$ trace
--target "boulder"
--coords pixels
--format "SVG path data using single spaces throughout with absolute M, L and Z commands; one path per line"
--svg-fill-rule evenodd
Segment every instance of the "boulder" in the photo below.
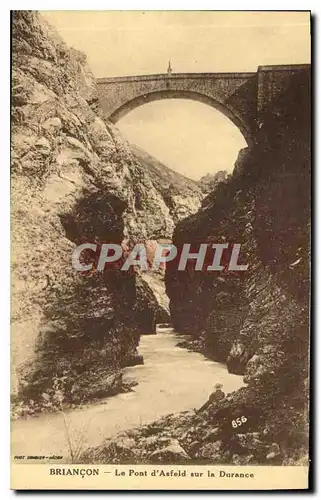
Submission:
M 217 428 L 211 429 L 205 434 L 203 441 L 213 441 L 217 440 L 218 437 L 221 431 L 219 427 L 215 427 Z
M 235 465 L 243 466 L 244 465 L 248 465 L 248 464 L 253 462 L 254 458 L 254 456 L 253 454 L 247 455 L 241 455 L 233 454 L 232 459 L 232 463 Z
M 251 354 L 247 348 L 240 342 L 235 342 L 232 347 L 226 361 L 226 364 L 229 372 L 232 373 L 241 375 L 244 374 L 245 368 L 248 362 L 251 357 Z
M 245 449 L 258 452 L 262 452 L 268 448 L 268 445 L 259 439 L 260 434 L 256 432 L 252 433 L 240 434 L 236 434 L 235 438 L 240 446 Z
M 269 448 L 267 453 L 266 458 L 269 462 L 279 462 L 281 458 L 281 453 L 279 445 L 276 443 L 272 443 Z
M 121 452 L 131 450 L 135 447 L 135 440 L 132 438 L 125 435 L 121 436 L 114 442 L 114 443 L 116 450 Z
M 129 356 L 124 359 L 123 366 L 126 367 L 139 365 L 143 365 L 144 364 L 144 360 L 142 355 L 136 354 Z
M 148 456 L 151 462 L 168 463 L 182 463 L 190 461 L 191 459 L 189 456 L 179 443 L 177 440 L 173 441 L 167 446 L 161 449 L 156 450 Z
M 201 447 L 198 453 L 199 456 L 203 458 L 209 459 L 213 460 L 215 456 L 215 460 L 220 456 L 221 456 L 223 442 L 221 441 L 217 441 L 212 443 L 208 443 Z

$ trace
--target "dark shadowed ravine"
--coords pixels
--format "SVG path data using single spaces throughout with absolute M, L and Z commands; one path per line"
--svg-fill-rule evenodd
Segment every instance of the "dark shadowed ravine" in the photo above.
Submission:
M 132 367 L 125 368 L 123 380 L 127 382 L 137 381 L 138 385 L 134 387 L 132 392 L 117 395 L 93 404 L 86 405 L 81 408 L 66 411 L 66 417 L 72 443 L 77 443 L 85 436 L 82 447 L 97 446 L 107 438 L 115 435 L 120 431 L 151 422 L 169 413 L 199 408 L 208 398 L 215 383 L 221 382 L 226 393 L 236 390 L 244 385 L 242 376 L 229 374 L 225 365 L 206 359 L 203 355 L 177 347 L 177 341 L 184 339 L 170 328 L 158 328 L 157 335 L 146 335 L 141 337 L 139 352 L 143 355 L 145 364 Z M 65 423 L 62 415 L 55 413 L 42 413 L 41 415 L 26 419 L 16 420 L 12 425 L 12 451 L 14 455 L 60 455 L 67 457 L 68 447 Z

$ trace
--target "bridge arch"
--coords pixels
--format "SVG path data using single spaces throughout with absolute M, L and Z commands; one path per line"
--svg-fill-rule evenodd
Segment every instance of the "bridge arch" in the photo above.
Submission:
M 127 101 L 117 109 L 109 116 L 109 120 L 116 123 L 123 117 L 131 111 L 138 107 L 151 102 L 166 99 L 187 99 L 197 101 L 210 106 L 218 110 L 235 124 L 241 132 L 248 145 L 252 144 L 254 139 L 251 131 L 240 117 L 225 104 L 221 103 L 215 99 L 199 92 L 187 90 L 178 90 L 169 88 L 158 91 L 154 91 L 134 97 L 134 98 Z

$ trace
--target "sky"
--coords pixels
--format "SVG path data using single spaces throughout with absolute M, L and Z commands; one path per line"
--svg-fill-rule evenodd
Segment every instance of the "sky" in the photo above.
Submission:
M 170 59 L 174 73 L 185 72 L 221 72 L 256 71 L 259 65 L 310 63 L 309 12 L 254 12 L 138 11 L 41 11 L 47 20 L 55 26 L 66 43 L 86 53 L 90 67 L 96 77 L 101 77 L 165 73 Z M 202 103 L 180 99 L 168 99 L 143 105 L 130 112 L 116 124 L 126 139 L 136 144 L 175 170 L 192 178 L 197 179 L 209 172 L 225 169 L 231 172 L 238 152 L 246 143 L 241 133 L 233 123 L 218 111 Z

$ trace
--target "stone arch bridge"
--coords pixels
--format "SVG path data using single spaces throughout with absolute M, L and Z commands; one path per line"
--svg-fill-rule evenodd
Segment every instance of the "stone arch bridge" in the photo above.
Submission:
M 170 73 L 141 76 L 132 76 L 105 78 L 98 78 L 98 84 L 99 100 L 107 117 L 114 123 L 129 112 L 139 106 L 155 100 L 171 98 L 179 98 L 190 99 L 205 103 L 219 110 L 233 122 L 240 130 L 248 143 L 253 142 L 261 114 L 267 107 L 271 106 L 278 95 L 285 92 L 298 73 L 308 72 L 310 65 L 289 65 L 287 66 L 259 66 L 257 72 L 245 73 Z

